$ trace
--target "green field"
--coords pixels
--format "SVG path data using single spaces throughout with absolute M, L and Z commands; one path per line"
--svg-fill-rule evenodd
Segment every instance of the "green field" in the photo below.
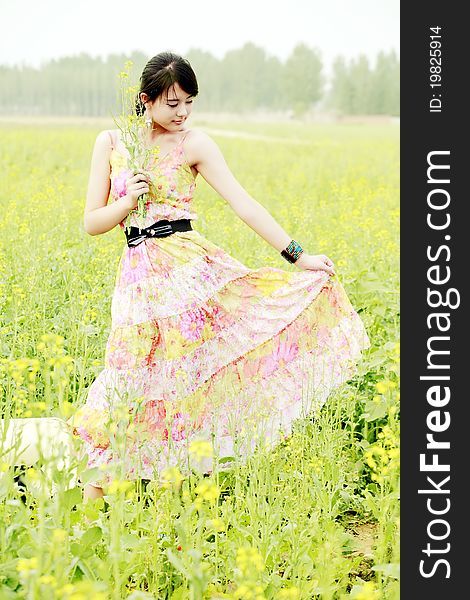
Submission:
M 211 132 L 240 183 L 311 254 L 326 253 L 335 263 L 337 275 L 366 326 L 371 342 L 355 377 L 332 395 L 315 421 L 298 421 L 291 437 L 270 454 L 257 453 L 243 466 L 205 478 L 195 473 L 180 489 L 149 484 L 145 490 L 128 482 L 117 482 L 104 500 L 83 503 L 81 488 L 67 489 L 66 475 L 56 477 L 57 491 L 51 496 L 36 485 L 43 472 L 33 467 L 20 476 L 26 487 L 24 501 L 18 488 L 18 471 L 0 458 L 0 598 L 80 600 L 156 599 L 322 599 L 391 600 L 399 598 L 399 132 L 397 125 L 274 123 L 211 123 L 194 119 L 193 125 Z M 91 152 L 97 131 L 113 124 L 24 124 L 0 122 L 0 161 L 2 168 L 0 195 L 0 399 L 3 417 L 67 417 L 85 400 L 88 387 L 103 367 L 105 345 L 111 322 L 110 307 L 115 275 L 125 240 L 119 228 L 95 238 L 84 233 L 82 219 Z M 267 265 L 297 271 L 238 218 L 226 203 L 198 176 L 194 207 L 199 216 L 194 228 L 252 269 Z M 86 481 L 85 466 L 79 465 L 81 480 Z

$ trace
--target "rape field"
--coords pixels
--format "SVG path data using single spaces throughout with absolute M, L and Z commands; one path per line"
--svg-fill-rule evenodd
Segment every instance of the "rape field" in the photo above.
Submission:
M 83 503 L 81 487 L 69 487 L 67 473 L 56 472 L 54 493 L 49 492 L 41 469 L 13 467 L 0 457 L 0 598 L 80 600 L 159 599 L 320 599 L 391 600 L 399 598 L 399 145 L 398 127 L 392 125 L 242 124 L 218 122 L 215 137 L 237 179 L 310 254 L 325 253 L 330 257 L 352 303 L 365 323 L 371 342 L 356 376 L 334 393 L 315 420 L 298 420 L 291 436 L 270 453 L 259 451 L 244 465 L 206 477 L 196 472 L 178 488 L 178 472 L 166 472 L 166 485 L 115 480 L 104 499 Z M 0 123 L 1 186 L 0 191 L 0 373 L 2 417 L 68 417 L 85 401 L 87 388 L 103 367 L 104 349 L 111 322 L 111 293 L 125 238 L 119 228 L 93 238 L 83 231 L 82 218 L 91 151 L 97 131 L 113 125 L 28 125 Z M 194 228 L 251 268 L 269 265 L 288 270 L 297 270 L 241 221 L 230 208 L 199 176 L 194 206 L 199 216 Z M 82 483 L 94 480 L 83 459 L 76 466 Z M 192 126 L 210 129 L 210 123 L 194 120 Z

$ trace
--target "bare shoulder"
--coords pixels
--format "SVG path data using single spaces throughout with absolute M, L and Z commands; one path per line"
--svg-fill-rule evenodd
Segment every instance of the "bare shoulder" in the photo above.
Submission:
M 117 137 L 117 130 L 103 130 L 98 133 L 96 138 L 95 145 L 101 149 L 108 149 L 110 150 L 113 146 Z
M 209 155 L 215 152 L 220 153 L 218 146 L 211 136 L 201 129 L 193 128 L 188 131 L 188 132 L 185 138 L 185 151 L 189 164 L 198 164 Z
M 93 148 L 91 160 L 92 168 L 98 168 L 103 171 L 109 170 L 111 154 L 114 146 L 113 138 L 112 138 L 110 130 L 103 130 L 97 134 Z
M 185 139 L 185 143 L 188 147 L 189 145 L 194 146 L 205 145 L 215 143 L 209 135 L 204 131 L 200 129 L 196 128 L 191 128 L 187 133 Z
M 105 162 L 103 163 L 109 162 L 110 156 L 115 144 L 116 136 L 115 138 L 116 132 L 111 130 L 103 130 L 98 133 L 95 140 L 92 159 L 94 161 Z

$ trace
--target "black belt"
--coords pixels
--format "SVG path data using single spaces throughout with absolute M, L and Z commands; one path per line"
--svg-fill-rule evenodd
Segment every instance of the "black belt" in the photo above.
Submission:
M 191 221 L 190 219 L 182 219 L 169 221 L 165 219 L 156 222 L 146 228 L 138 229 L 140 228 L 132 226 L 129 228 L 124 228 L 128 246 L 131 247 L 136 246 L 142 242 L 147 238 L 160 237 L 166 237 L 178 231 L 187 231 L 192 230 Z

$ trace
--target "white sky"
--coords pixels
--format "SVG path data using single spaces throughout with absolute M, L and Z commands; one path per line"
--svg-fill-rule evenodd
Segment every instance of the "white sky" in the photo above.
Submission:
M 134 50 L 141 50 L 150 57 L 163 50 L 171 50 L 183 55 L 192 47 L 208 51 L 220 59 L 228 50 L 239 48 L 248 40 L 265 49 L 267 53 L 284 61 L 297 43 L 303 42 L 320 50 L 327 72 L 335 56 L 355 57 L 362 53 L 367 54 L 372 65 L 379 50 L 395 50 L 399 55 L 399 0 L 139 0 L 0 0 L 0 64 L 22 64 L 36 66 L 52 58 L 85 52 L 93 56 L 105 56 L 111 53 L 128 53 Z

